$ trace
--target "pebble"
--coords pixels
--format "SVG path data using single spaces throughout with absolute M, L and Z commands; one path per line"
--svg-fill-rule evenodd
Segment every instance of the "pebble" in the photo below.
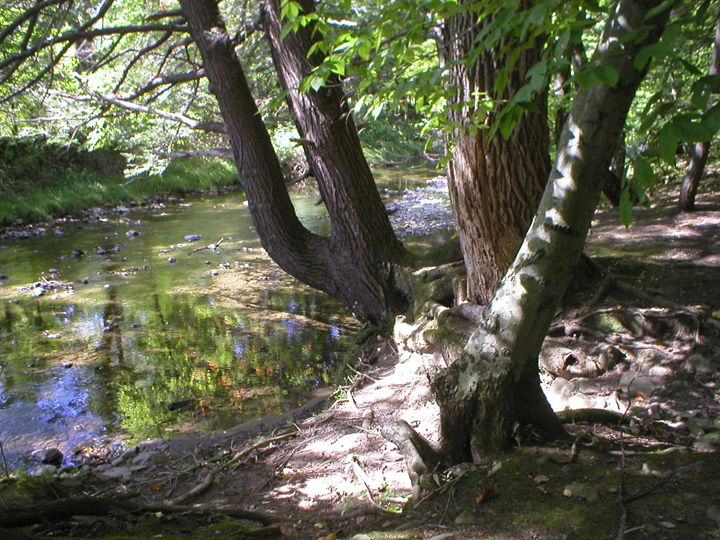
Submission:
M 194 234 L 190 235 L 186 235 L 184 238 L 184 240 L 188 242 L 192 242 L 200 240 L 202 237 L 202 235 Z

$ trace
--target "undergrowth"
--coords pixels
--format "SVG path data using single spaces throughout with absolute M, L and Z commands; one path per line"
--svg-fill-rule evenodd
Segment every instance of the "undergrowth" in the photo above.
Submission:
M 105 176 L 98 172 L 85 169 L 72 169 L 57 173 L 51 182 L 37 182 L 30 186 L 25 185 L 21 188 L 7 187 L 0 201 L 0 226 L 14 226 L 43 221 L 78 213 L 93 207 L 144 202 L 148 198 L 164 195 L 180 195 L 238 184 L 237 174 L 232 162 L 208 158 L 186 158 L 171 163 L 162 173 L 148 176 L 128 179 L 121 175 Z

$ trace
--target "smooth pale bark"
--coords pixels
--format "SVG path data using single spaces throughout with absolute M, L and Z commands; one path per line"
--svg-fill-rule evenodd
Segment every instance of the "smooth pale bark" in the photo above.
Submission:
M 384 209 L 379 210 L 376 205 L 364 206 L 363 201 L 379 197 L 374 184 L 347 182 L 336 184 L 334 192 L 328 187 L 323 194 L 333 201 L 328 207 L 333 225 L 331 237 L 321 237 L 309 231 L 300 223 L 289 197 L 278 160 L 225 27 L 216 2 L 212 0 L 181 0 L 182 12 L 189 24 L 192 36 L 202 55 L 211 90 L 218 100 L 242 186 L 247 196 L 251 214 L 262 244 L 272 259 L 287 272 L 307 284 L 325 292 L 344 303 L 361 320 L 381 323 L 401 300 L 399 291 L 394 287 L 392 263 L 400 260 L 404 253 L 388 224 Z M 336 116 L 324 118 L 328 125 L 318 126 L 318 140 L 313 142 L 317 148 L 325 147 L 333 133 L 332 127 L 343 120 L 335 109 Z M 328 163 L 335 163 L 348 156 L 327 153 Z M 352 169 L 356 164 L 349 160 L 345 166 Z M 320 98 L 315 105 L 325 106 Z
M 687 172 L 681 187 L 680 202 L 680 206 L 683 211 L 691 211 L 695 209 L 695 199 L 700 181 L 703 175 L 708 156 L 710 143 L 706 141 L 695 143 L 692 148 L 690 161 Z M 715 41 L 709 71 L 709 75 L 717 75 L 720 71 L 720 19 L 717 19 Z M 707 107 L 710 108 L 713 102 L 712 96 L 710 98 Z
M 635 67 L 634 60 L 639 49 L 658 40 L 670 9 L 648 21 L 643 20 L 650 10 L 662 1 L 619 0 L 613 6 L 592 63 L 612 67 L 619 75 L 618 83 L 612 87 L 602 84 L 578 92 L 562 133 L 555 163 L 536 215 L 516 258 L 484 313 L 483 320 L 468 342 L 460 359 L 435 381 L 434 388 L 441 410 L 442 443 L 450 459 L 457 462 L 503 452 L 509 447 L 514 428 L 531 423 L 547 437 L 561 436 L 565 432 L 542 392 L 538 378 L 538 355 L 547 332 L 582 252 L 593 214 L 599 199 L 607 170 L 617 146 L 631 101 L 646 72 Z M 649 33 L 641 43 L 631 40 L 623 44 L 623 37 L 643 26 L 649 26 Z
M 511 99 L 526 82 L 526 72 L 540 60 L 542 41 L 539 37 L 535 43 L 517 51 L 510 38 L 504 39 L 495 47 L 482 53 L 472 66 L 465 62 L 477 45 L 476 38 L 490 19 L 477 23 L 477 13 L 470 8 L 451 17 L 445 25 L 440 52 L 442 60 L 449 65 L 451 86 L 454 90 L 447 108 L 449 121 L 459 127 L 452 132 L 449 142 L 452 156 L 448 166 L 449 189 L 460 241 L 467 269 L 467 295 L 471 302 L 487 304 L 500 280 L 513 260 L 536 210 L 549 174 L 549 129 L 547 121 L 547 96 L 544 92 L 533 100 L 539 112 L 525 114 L 508 140 L 499 134 L 490 140 L 487 128 L 495 122 L 498 110 L 485 114 L 480 97 L 485 96 L 499 103 Z M 510 55 L 518 53 L 517 64 L 510 71 L 502 92 L 496 92 L 495 85 L 500 68 L 508 64 Z M 524 0 L 521 8 L 532 7 L 532 2 Z M 484 123 L 483 130 L 476 127 L 478 122 Z

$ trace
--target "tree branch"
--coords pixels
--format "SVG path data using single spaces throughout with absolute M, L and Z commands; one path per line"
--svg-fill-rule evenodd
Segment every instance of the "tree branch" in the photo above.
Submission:
M 196 120 L 187 116 L 145 106 L 136 104 L 126 100 L 113 96 L 90 91 L 88 96 L 75 96 L 67 94 L 65 96 L 71 99 L 75 99 L 79 101 L 88 101 L 92 98 L 111 104 L 129 111 L 150 114 L 181 123 L 195 130 L 203 131 L 213 133 L 226 133 L 224 124 L 220 122 L 208 122 Z

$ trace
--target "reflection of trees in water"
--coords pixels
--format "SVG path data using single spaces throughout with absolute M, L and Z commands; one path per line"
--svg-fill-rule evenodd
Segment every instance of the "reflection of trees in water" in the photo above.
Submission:
M 102 335 L 98 350 L 102 354 L 110 361 L 115 354 L 119 365 L 124 365 L 124 353 L 122 327 L 123 312 L 121 303 L 117 300 L 117 290 L 115 286 L 108 287 L 109 298 L 104 308 L 102 320 L 103 324 Z
M 272 306 L 279 310 L 245 310 L 219 306 L 215 299 L 205 296 L 173 296 L 156 293 L 153 297 L 153 311 L 149 313 L 132 360 L 146 364 L 136 366 L 136 376 L 119 390 L 118 403 L 123 420 L 123 426 L 135 435 L 152 436 L 182 419 L 190 420 L 207 414 L 209 423 L 217 427 L 255 416 L 282 410 L 284 404 L 294 405 L 312 388 L 330 383 L 341 345 L 339 328 L 307 318 L 318 309 L 313 300 L 300 293 L 285 298 Z M 180 411 L 168 411 L 167 404 L 194 397 L 198 406 Z M 283 306 L 292 310 L 295 314 L 280 310 Z

